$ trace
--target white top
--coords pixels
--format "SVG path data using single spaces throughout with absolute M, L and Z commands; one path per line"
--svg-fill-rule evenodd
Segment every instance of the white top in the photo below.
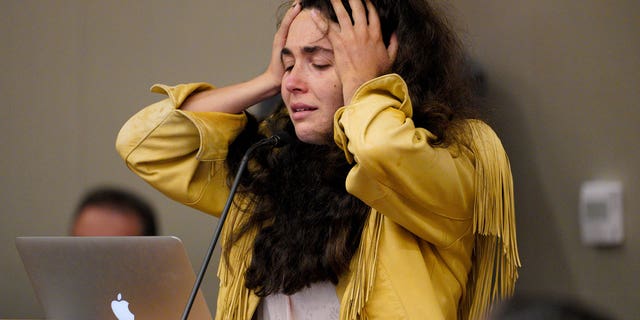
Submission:
M 310 287 L 306 287 L 292 295 L 287 295 L 279 293 L 270 295 L 264 298 L 256 310 L 256 320 L 336 320 L 339 318 L 340 304 L 336 292 L 336 287 L 330 282 L 326 281 L 312 284 Z

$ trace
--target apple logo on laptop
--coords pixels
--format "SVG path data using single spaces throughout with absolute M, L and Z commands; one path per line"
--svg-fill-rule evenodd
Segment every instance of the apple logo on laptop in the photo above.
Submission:
M 113 300 L 111 303 L 111 307 L 113 312 L 116 316 L 118 320 L 134 320 L 135 318 L 134 313 L 133 315 L 129 309 L 129 302 L 125 300 L 122 299 L 122 297 L 121 293 L 117 293 L 117 300 Z

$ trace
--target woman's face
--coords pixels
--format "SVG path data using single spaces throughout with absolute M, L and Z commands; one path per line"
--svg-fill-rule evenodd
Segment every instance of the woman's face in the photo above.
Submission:
M 332 141 L 333 133 L 333 117 L 336 110 L 343 105 L 342 85 L 334 65 L 333 47 L 323 31 L 319 29 L 313 21 L 309 10 L 302 10 L 291 24 L 285 45 L 282 51 L 282 59 L 285 70 L 281 87 L 281 93 L 296 131 L 297 137 L 304 142 L 314 144 L 327 144 Z

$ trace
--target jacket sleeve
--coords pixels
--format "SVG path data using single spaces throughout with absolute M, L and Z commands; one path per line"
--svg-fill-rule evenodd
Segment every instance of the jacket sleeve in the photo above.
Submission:
M 506 298 L 513 293 L 521 264 L 517 248 L 512 176 L 508 157 L 498 137 L 489 126 L 479 120 L 469 120 L 465 129 L 464 146 L 432 147 L 427 140 L 434 135 L 425 129 L 415 127 L 411 119 L 412 109 L 406 84 L 398 75 L 387 75 L 372 80 L 360 87 L 352 99 L 352 104 L 339 109 L 335 114 L 334 139 L 345 152 L 347 159 L 355 163 L 346 180 L 347 190 L 384 215 L 434 246 L 445 248 L 467 234 L 472 234 L 474 238 L 472 264 L 466 290 L 460 303 L 459 314 L 461 319 L 485 318 L 495 301 Z
M 347 190 L 375 209 L 421 238 L 439 247 L 446 247 L 471 231 L 474 194 L 474 168 L 472 155 L 468 152 L 432 147 L 427 140 L 434 135 L 425 129 L 416 127 L 411 119 L 412 109 L 406 84 L 398 75 L 390 74 L 372 80 L 361 86 L 355 94 L 350 105 L 340 108 L 335 115 L 334 136 L 336 142 L 345 152 L 347 159 L 354 162 L 354 166 L 348 175 L 346 183 Z
M 168 98 L 144 108 L 127 121 L 121 129 L 116 139 L 116 150 L 130 169 L 148 183 L 172 199 L 210 214 L 217 215 L 222 211 L 228 192 L 226 181 L 226 169 L 224 163 L 229 145 L 243 129 L 246 122 L 246 115 L 209 112 L 191 112 L 178 109 L 190 94 L 214 88 L 209 84 L 200 83 L 172 86 L 156 85 L 151 88 L 153 92 L 166 94 Z

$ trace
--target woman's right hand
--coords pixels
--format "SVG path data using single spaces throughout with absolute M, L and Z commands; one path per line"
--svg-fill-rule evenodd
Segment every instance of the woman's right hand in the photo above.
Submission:
M 290 26 L 294 19 L 301 11 L 301 7 L 300 0 L 294 0 L 291 7 L 286 12 L 274 37 L 270 62 L 265 74 L 273 83 L 279 92 L 283 74 L 284 76 L 284 68 L 281 55 L 286 42 Z
M 295 0 L 290 8 L 285 15 L 274 37 L 270 63 L 265 72 L 258 76 L 248 81 L 213 90 L 203 91 L 190 96 L 180 107 L 182 110 L 193 111 L 240 113 L 244 111 L 249 107 L 278 94 L 280 90 L 284 69 L 281 58 L 281 52 L 285 45 L 290 25 L 294 19 L 301 10 L 300 0 Z

